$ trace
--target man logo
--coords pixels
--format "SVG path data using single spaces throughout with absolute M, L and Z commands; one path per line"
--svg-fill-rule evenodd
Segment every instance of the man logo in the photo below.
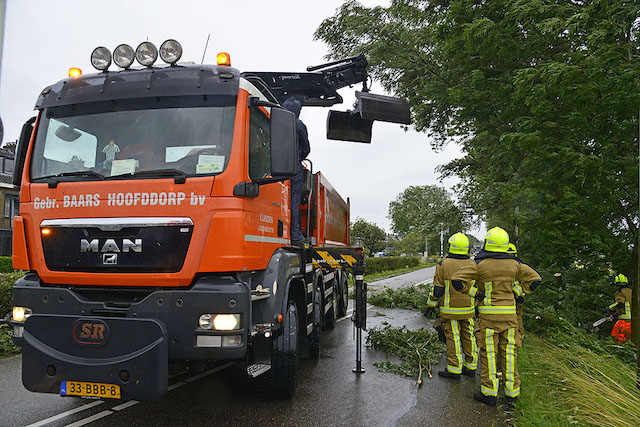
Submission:
M 74 340 L 80 344 L 90 346 L 101 346 L 107 343 L 110 332 L 108 327 L 105 322 L 97 319 L 79 319 L 74 323 L 73 330 L 73 334 Z
M 103 264 L 108 265 L 116 265 L 117 263 L 117 254 L 103 254 Z
M 93 239 L 90 241 L 87 239 L 81 239 L 80 252 L 99 252 L 104 253 L 108 252 L 112 253 L 129 252 L 133 252 L 142 253 L 142 239 L 134 239 L 134 241 L 127 239 L 123 239 L 120 247 L 114 239 L 108 239 L 100 246 L 99 239 Z M 122 247 L 122 250 L 119 248 Z

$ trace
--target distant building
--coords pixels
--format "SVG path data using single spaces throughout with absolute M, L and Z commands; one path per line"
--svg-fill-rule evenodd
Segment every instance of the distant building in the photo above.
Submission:
M 12 183 L 12 179 L 14 166 L 14 154 L 12 150 L 8 150 L 3 147 L 0 151 L 0 205 L 3 209 L 3 214 L 0 218 L 0 256 L 11 256 L 11 242 L 13 219 L 19 212 L 19 191 L 15 189 Z

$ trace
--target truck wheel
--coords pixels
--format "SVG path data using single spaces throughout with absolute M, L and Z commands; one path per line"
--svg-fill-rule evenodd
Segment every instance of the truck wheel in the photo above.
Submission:
M 347 281 L 346 272 L 342 271 L 339 277 L 338 286 L 339 299 L 338 302 L 338 317 L 342 317 L 346 316 L 348 308 L 348 285 Z
M 336 325 L 336 310 L 337 306 L 336 302 L 337 292 L 337 281 L 334 277 L 330 282 L 327 282 L 333 286 L 333 292 L 330 296 L 330 300 L 323 298 L 322 311 L 324 314 L 324 329 L 334 329 Z M 330 302 L 331 306 L 327 312 L 324 312 L 326 304 Z
M 318 359 L 320 354 L 321 315 L 321 305 L 320 290 L 318 287 L 316 290 L 313 308 L 313 328 L 311 334 L 307 335 L 308 345 L 309 358 L 314 359 Z
M 288 398 L 292 396 L 295 390 L 296 382 L 297 356 L 298 333 L 297 318 L 297 308 L 295 303 L 292 299 L 288 303 L 282 326 L 282 333 L 277 336 L 273 343 L 271 361 L 271 373 L 270 378 L 271 388 L 276 398 Z

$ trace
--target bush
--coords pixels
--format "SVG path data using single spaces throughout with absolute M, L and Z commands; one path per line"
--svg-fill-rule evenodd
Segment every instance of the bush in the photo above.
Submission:
M 12 311 L 13 304 L 12 303 L 12 289 L 14 282 L 25 274 L 25 272 L 18 271 L 11 273 L 0 273 L 0 318 L 4 318 L 4 316 Z
M 425 311 L 432 285 L 422 284 L 415 286 L 402 287 L 398 289 L 385 288 L 379 291 L 375 290 L 368 292 L 367 302 L 381 308 L 399 308 L 415 310 L 421 313 Z
M 13 268 L 12 262 L 12 258 L 10 257 L 0 256 L 0 273 L 10 273 L 15 271 Z
M 386 271 L 395 270 L 407 267 L 413 267 L 418 266 L 421 258 L 415 257 L 377 257 L 375 258 L 368 258 L 365 260 L 366 264 L 366 274 L 372 274 Z

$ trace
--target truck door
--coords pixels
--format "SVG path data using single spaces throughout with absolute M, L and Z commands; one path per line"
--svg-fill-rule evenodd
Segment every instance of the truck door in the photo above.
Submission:
M 268 184 L 260 186 L 259 196 L 254 198 L 247 198 L 245 204 L 248 222 L 246 227 L 247 233 L 245 237 L 250 256 L 259 256 L 268 261 L 275 248 L 289 244 L 290 203 L 290 185 L 288 181 Z M 270 118 L 268 113 L 263 107 L 250 107 L 249 112 L 248 153 L 248 176 L 252 180 L 268 177 L 271 173 L 270 154 L 271 137 L 270 132 Z

